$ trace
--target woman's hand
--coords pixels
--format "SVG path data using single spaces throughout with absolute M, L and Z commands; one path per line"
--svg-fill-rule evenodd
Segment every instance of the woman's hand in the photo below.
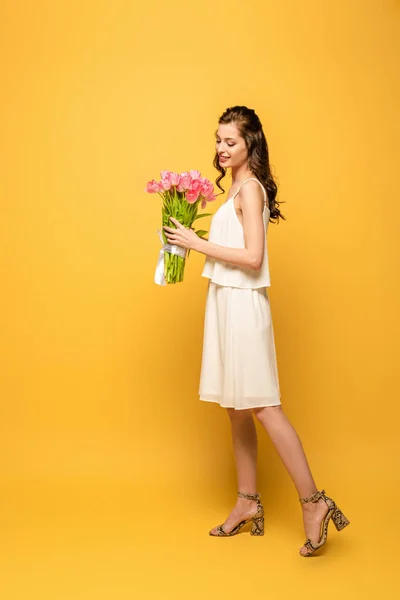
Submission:
M 195 249 L 199 241 L 199 237 L 193 230 L 182 225 L 179 221 L 172 217 L 169 219 L 176 225 L 177 229 L 163 225 L 163 229 L 168 241 L 168 243 L 189 249 Z

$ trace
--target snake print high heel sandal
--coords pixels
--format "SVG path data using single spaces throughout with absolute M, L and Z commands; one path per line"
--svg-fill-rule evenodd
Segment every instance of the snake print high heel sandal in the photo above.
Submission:
M 325 502 L 329 509 L 321 523 L 320 538 L 318 542 L 313 542 L 308 538 L 304 544 L 308 551 L 307 554 L 301 554 L 301 556 L 309 556 L 314 553 L 326 543 L 329 522 L 331 518 L 338 532 L 340 531 L 350 523 L 349 521 L 331 498 L 325 495 L 325 490 L 317 491 L 307 498 L 299 498 L 300 503 L 303 504 L 309 502 L 317 502 L 321 497 Z
M 237 496 L 256 501 L 257 505 L 257 512 L 249 518 L 243 520 L 236 525 L 233 530 L 228 533 L 224 531 L 223 524 L 216 527 L 216 533 L 209 532 L 209 535 L 220 537 L 225 537 L 232 536 L 238 533 L 246 523 L 252 521 L 252 525 L 250 534 L 254 536 L 260 536 L 264 535 L 264 510 L 259 493 L 253 494 L 249 494 L 241 492 L 238 492 Z

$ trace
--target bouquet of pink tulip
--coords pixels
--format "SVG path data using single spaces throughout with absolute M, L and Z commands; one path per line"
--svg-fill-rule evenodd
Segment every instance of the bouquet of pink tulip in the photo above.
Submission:
M 174 227 L 169 217 L 174 217 L 183 225 L 193 230 L 192 226 L 195 220 L 209 215 L 212 213 L 204 213 L 198 214 L 198 209 L 200 202 L 202 209 L 206 208 L 207 203 L 216 199 L 212 182 L 201 176 L 200 171 L 194 170 L 180 174 L 166 170 L 161 172 L 161 181 L 157 183 L 154 179 L 147 183 L 145 191 L 149 193 L 157 193 L 163 198 L 162 215 L 162 225 Z M 191 250 L 167 243 L 164 231 L 157 230 L 162 245 L 156 269 L 154 282 L 160 285 L 183 282 L 185 261 Z M 199 237 L 203 237 L 207 232 L 203 230 L 194 231 Z

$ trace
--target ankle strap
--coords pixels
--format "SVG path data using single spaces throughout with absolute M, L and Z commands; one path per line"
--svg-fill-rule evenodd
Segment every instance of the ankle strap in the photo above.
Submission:
M 258 502 L 260 502 L 260 497 L 259 493 L 251 494 L 246 493 L 238 491 L 237 495 L 240 497 L 244 498 Z
M 299 502 L 302 504 L 310 502 L 317 502 L 320 498 L 324 496 L 325 492 L 325 490 L 318 491 L 317 489 L 317 491 L 313 493 L 313 494 L 306 498 L 299 498 Z

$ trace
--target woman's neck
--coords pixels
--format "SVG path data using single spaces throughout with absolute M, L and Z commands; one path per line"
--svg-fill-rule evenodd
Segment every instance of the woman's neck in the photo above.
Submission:
M 240 185 L 241 182 L 250 177 L 254 177 L 253 173 L 250 172 L 247 167 L 242 166 L 235 169 L 232 168 L 231 179 L 232 177 L 232 184 L 233 186 L 238 185 Z

